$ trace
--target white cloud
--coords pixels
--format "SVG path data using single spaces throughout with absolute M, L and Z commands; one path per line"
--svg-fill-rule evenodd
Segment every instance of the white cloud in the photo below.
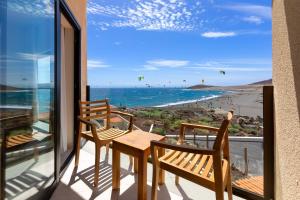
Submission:
M 153 66 L 149 65 L 144 65 L 144 66 L 143 70 L 150 71 L 154 71 L 158 70 L 158 67 Z
M 151 60 L 147 61 L 147 66 L 163 67 L 176 68 L 185 66 L 189 64 L 189 61 L 185 60 L 169 60 L 163 59 L 160 59 L 156 60 Z
M 34 53 L 25 53 L 19 52 L 21 53 L 17 53 L 19 57 L 18 59 L 25 60 L 37 61 L 39 59 L 47 57 L 50 57 L 50 61 L 53 62 L 54 62 L 54 55 L 50 54 Z
M 264 58 L 233 58 L 231 59 L 224 59 L 216 61 L 211 61 L 210 63 L 214 64 L 215 63 L 225 65 L 264 65 L 271 66 L 272 64 L 272 59 Z M 198 65 L 200 65 L 199 63 Z
M 129 27 L 134 28 L 137 30 L 158 30 L 181 31 L 186 31 L 193 30 L 195 26 L 202 26 L 203 21 L 199 19 L 199 16 L 192 16 L 193 10 L 197 11 L 201 11 L 196 15 L 201 15 L 204 11 L 201 4 L 194 3 L 194 6 L 188 6 L 184 0 L 155 0 L 151 1 L 135 1 L 121 3 L 120 5 L 108 4 L 107 3 L 102 5 L 92 1 L 89 1 L 87 11 L 91 16 L 96 15 L 101 16 L 105 18 L 105 22 L 100 21 L 91 25 L 97 25 L 101 27 L 100 29 L 114 27 Z
M 272 31 L 270 30 L 242 30 L 244 31 L 239 31 L 238 34 L 241 35 L 271 35 L 272 33 Z
M 272 8 L 269 6 L 265 6 L 253 4 L 230 4 L 232 5 L 218 6 L 220 8 L 232 10 L 244 13 L 253 15 L 263 17 L 261 18 L 271 19 L 272 17 Z
M 222 70 L 226 72 L 226 71 L 237 72 L 259 72 L 268 71 L 272 71 L 272 68 L 260 67 L 210 67 L 204 66 L 200 66 L 198 67 L 190 67 L 191 69 L 208 70 L 214 71 L 218 71 Z
M 195 64 L 195 66 L 189 67 L 187 68 L 198 70 L 202 70 L 219 71 L 221 70 L 235 72 L 257 72 L 272 71 L 272 61 L 271 59 L 263 58 L 237 58 L 233 59 L 226 59 L 215 61 L 209 61 Z
M 201 34 L 202 37 L 211 38 L 215 38 L 228 37 L 232 37 L 238 35 L 234 32 L 206 32 Z
M 248 17 L 244 17 L 243 20 L 244 21 L 251 23 L 258 24 L 262 24 L 263 22 L 263 21 L 260 17 L 254 16 L 250 16 Z
M 142 66 L 144 67 L 138 69 L 134 69 L 134 71 L 156 71 L 160 69 L 161 68 L 178 68 L 187 66 L 190 62 L 187 60 L 176 60 L 160 59 L 156 59 L 154 60 L 150 60 L 146 61 L 146 64 Z
M 7 7 L 9 11 L 11 11 L 28 15 L 32 15 L 42 17 L 49 17 L 53 18 L 54 16 L 54 5 L 52 1 L 48 0 L 30 1 L 32 0 L 11 0 L 7 1 Z
M 111 67 L 103 62 L 104 61 L 98 60 L 88 60 L 87 63 L 88 68 L 92 69 L 95 68 L 104 68 Z
M 232 37 L 240 35 L 269 35 L 273 33 L 271 31 L 257 30 L 237 30 L 239 31 L 222 32 L 205 32 L 201 34 L 202 37 L 209 38 L 217 38 Z
M 117 41 L 113 43 L 115 44 L 114 45 L 118 46 L 121 45 L 121 42 Z

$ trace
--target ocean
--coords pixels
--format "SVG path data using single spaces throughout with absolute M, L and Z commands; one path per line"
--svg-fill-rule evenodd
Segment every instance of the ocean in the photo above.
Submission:
M 93 100 L 108 98 L 111 105 L 119 106 L 134 107 L 164 107 L 170 105 L 174 105 L 199 101 L 217 97 L 222 95 L 225 91 L 214 91 L 206 90 L 208 91 L 186 89 L 182 88 L 91 88 L 90 95 L 90 99 Z
M 48 112 L 50 111 L 51 103 L 50 105 L 51 99 L 51 89 L 39 89 L 35 90 L 30 89 L 26 90 L 11 91 L 5 92 L 0 92 L 0 100 L 1 98 L 0 108 L 4 108 L 23 109 L 32 109 L 33 104 L 34 105 L 38 107 L 40 113 Z
M 217 97 L 223 94 L 223 91 L 208 91 L 194 90 L 179 88 L 91 88 L 90 95 L 90 100 L 97 100 L 107 98 L 110 100 L 110 104 L 115 106 L 138 107 L 164 107 L 170 105 L 174 105 L 199 101 Z M 51 99 L 51 89 L 39 89 L 37 90 L 22 90 L 18 91 L 4 92 L 0 93 L 1 99 L 6 99 L 6 101 L 1 101 L 0 108 L 25 108 L 30 109 L 35 101 L 40 113 L 49 112 Z

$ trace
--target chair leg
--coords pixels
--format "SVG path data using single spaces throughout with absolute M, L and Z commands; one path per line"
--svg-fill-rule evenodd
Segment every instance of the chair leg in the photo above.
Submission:
M 76 147 L 75 162 L 75 167 L 77 167 L 79 162 L 80 148 L 81 144 L 80 146 L 81 138 L 81 137 L 79 134 L 78 137 Z
M 99 145 L 95 145 L 95 169 L 94 176 L 95 174 L 94 179 L 94 187 L 97 187 L 98 185 L 99 173 L 100 157 L 100 153 L 101 147 Z
M 109 152 L 109 144 L 110 143 L 106 144 L 106 153 L 108 156 Z
M 231 178 L 231 174 L 229 173 L 226 187 L 227 189 L 228 196 L 228 200 L 232 200 L 233 199 L 232 194 L 232 185 Z
M 175 184 L 178 185 L 179 185 L 179 176 L 176 175 L 175 178 Z
M 39 151 L 37 146 L 35 144 L 34 149 L 34 160 L 37 161 L 39 160 Z
M 75 167 L 77 167 L 79 162 L 79 158 L 81 143 L 81 135 L 82 125 L 83 124 L 79 123 L 78 128 L 78 132 L 77 141 L 76 148 L 75 163 Z
M 218 183 L 215 188 L 216 200 L 224 200 L 224 192 L 223 185 L 221 184 L 219 185 Z
M 129 160 L 131 166 L 133 166 L 133 157 L 132 156 L 128 156 Z
M 134 173 L 138 173 L 138 158 L 136 157 L 134 157 Z
M 157 200 L 157 189 L 158 185 L 159 171 L 158 166 L 155 164 L 153 164 L 153 172 L 152 187 L 151 196 L 151 200 Z

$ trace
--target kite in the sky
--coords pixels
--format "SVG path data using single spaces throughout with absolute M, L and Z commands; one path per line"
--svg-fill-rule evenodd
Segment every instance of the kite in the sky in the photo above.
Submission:
M 221 70 L 218 72 L 223 75 L 227 74 L 226 73 L 225 71 Z
M 144 80 L 144 76 L 138 76 L 138 80 L 140 81 Z

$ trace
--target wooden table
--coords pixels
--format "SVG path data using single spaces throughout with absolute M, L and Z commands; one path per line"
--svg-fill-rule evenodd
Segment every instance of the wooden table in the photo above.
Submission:
M 112 174 L 112 185 L 113 189 L 120 189 L 120 152 L 130 155 L 134 157 L 134 169 L 135 173 L 138 173 L 138 193 L 137 200 L 143 200 L 147 199 L 147 160 L 150 154 L 150 143 L 152 140 L 161 141 L 166 137 L 159 135 L 150 133 L 139 130 L 134 130 L 134 131 L 113 140 L 112 149 L 113 149 Z M 164 183 L 164 171 L 160 169 L 159 176 L 159 181 L 161 184 Z M 161 157 L 164 153 L 164 149 L 160 149 L 159 153 Z

